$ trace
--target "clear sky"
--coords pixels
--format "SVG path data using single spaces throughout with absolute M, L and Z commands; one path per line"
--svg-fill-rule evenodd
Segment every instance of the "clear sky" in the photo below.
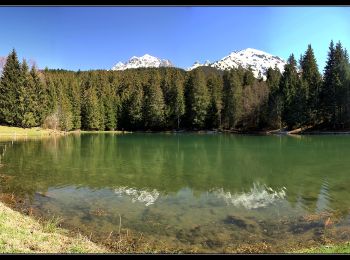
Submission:
M 61 68 L 73 70 L 109 69 L 119 61 L 125 61 L 134 56 L 141 56 L 147 53 L 154 56 L 171 60 L 178 67 L 187 68 L 197 60 L 201 62 L 208 60 L 212 62 L 227 56 L 230 52 L 247 48 L 255 48 L 286 59 L 293 52 L 298 60 L 310 42 L 314 49 L 320 69 L 323 70 L 330 40 L 339 41 L 350 51 L 350 7 L 0 7 L 0 56 L 5 56 L 15 47 L 20 58 L 34 59 L 40 68 Z

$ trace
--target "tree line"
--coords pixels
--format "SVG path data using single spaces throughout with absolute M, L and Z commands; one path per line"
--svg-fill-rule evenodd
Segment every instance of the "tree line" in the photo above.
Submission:
M 297 62 L 293 54 L 289 58 L 282 74 L 277 67 L 267 69 L 266 80 L 255 78 L 251 70 L 240 67 L 223 72 L 211 67 L 200 67 L 190 71 L 174 68 L 143 68 L 118 71 L 94 70 L 95 71 L 39 70 L 33 65 L 30 69 L 25 60 L 20 63 L 14 49 L 7 58 L 0 80 L 0 124 L 5 125 L 24 127 L 40 126 L 68 131 L 77 129 L 92 130 L 144 130 L 207 129 L 262 130 L 284 128 L 292 129 L 302 127 L 325 129 L 341 129 L 350 127 L 350 65 L 347 51 L 340 42 L 334 44 L 332 40 L 329 46 L 328 56 L 323 75 L 319 72 L 315 56 L 311 44 Z

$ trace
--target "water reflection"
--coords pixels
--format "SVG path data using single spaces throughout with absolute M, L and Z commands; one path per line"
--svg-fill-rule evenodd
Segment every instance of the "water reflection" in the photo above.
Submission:
M 247 199 L 259 201 L 257 194 L 267 197 L 282 197 L 289 202 L 292 208 L 300 204 L 308 211 L 315 212 L 323 208 L 339 210 L 350 207 L 348 183 L 350 183 L 350 176 L 348 172 L 350 161 L 344 159 L 343 155 L 350 152 L 350 139 L 346 136 L 303 137 L 299 139 L 284 137 L 265 137 L 221 135 L 192 135 L 188 134 L 168 135 L 149 135 L 141 134 L 116 136 L 116 135 L 100 135 L 85 135 L 35 141 L 2 142 L 0 148 L 1 160 L 0 173 L 16 177 L 1 187 L 2 190 L 33 196 L 37 192 L 46 192 L 49 188 L 70 186 L 87 187 L 93 190 L 120 187 L 131 187 L 136 190 L 156 191 L 162 194 L 170 196 L 187 187 L 192 190 L 194 197 L 198 198 L 204 193 L 218 187 L 223 190 L 217 192 L 220 196 L 242 202 Z M 255 182 L 266 184 L 265 191 L 255 186 Z M 266 187 L 273 189 L 272 194 Z M 243 193 L 247 195 L 236 195 Z
M 152 191 L 147 191 L 146 189 L 140 190 L 138 190 L 134 188 L 122 187 L 118 187 L 120 188 L 115 188 L 114 192 L 118 195 L 120 196 L 125 195 L 131 197 L 133 203 L 137 201 L 140 202 L 145 203 L 145 206 L 148 206 L 154 204 L 157 199 L 158 198 L 160 193 L 155 189 Z
M 225 192 L 223 188 L 217 189 L 212 192 L 217 197 L 224 200 L 227 205 L 242 206 L 247 209 L 255 209 L 265 207 L 285 198 L 286 194 L 286 188 L 284 187 L 277 191 L 272 189 L 272 188 L 265 185 L 256 184 L 254 183 L 253 187 L 249 192 L 245 193 L 236 194 L 232 194 L 229 191 Z

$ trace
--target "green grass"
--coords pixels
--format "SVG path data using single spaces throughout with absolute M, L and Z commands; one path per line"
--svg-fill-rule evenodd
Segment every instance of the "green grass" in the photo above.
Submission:
M 343 243 L 335 245 L 328 245 L 310 248 L 296 251 L 295 253 L 309 253 L 314 254 L 312 253 L 323 254 L 349 254 L 350 252 L 350 242 L 345 242 L 347 243 Z
M 10 138 L 17 137 L 15 138 L 28 137 L 42 137 L 56 135 L 61 135 L 66 133 L 62 131 L 57 131 L 49 129 L 44 129 L 40 127 L 26 128 L 15 127 L 9 126 L 1 126 L 0 124 L 0 138 L 7 137 L 12 137 Z M 88 134 L 95 133 L 110 133 L 117 134 L 126 133 L 130 133 L 132 132 L 125 131 L 121 131 L 117 130 L 113 131 L 82 131 L 79 130 L 75 131 L 71 131 L 67 133 L 90 133 Z
M 74 237 L 67 236 L 65 230 L 59 228 L 58 225 L 60 219 L 54 218 L 45 223 L 40 223 L 34 219 L 28 216 L 25 216 L 9 208 L 2 203 L 0 203 L 0 253 L 107 253 L 109 250 L 90 241 L 85 237 L 78 235 Z
M 47 221 L 43 224 L 43 231 L 47 233 L 53 233 L 59 231 L 59 225 L 61 221 L 62 220 L 58 217 L 53 217 Z
M 32 137 L 50 135 L 54 133 L 58 133 L 58 131 L 55 132 L 55 131 L 48 129 L 43 129 L 39 127 L 27 128 L 14 127 L 6 126 L 0 126 L 0 136 L 9 136 L 13 137 L 20 136 L 27 136 Z

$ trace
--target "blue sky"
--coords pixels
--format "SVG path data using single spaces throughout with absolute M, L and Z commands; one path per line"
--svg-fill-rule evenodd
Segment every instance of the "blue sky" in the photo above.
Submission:
M 108 69 L 119 61 L 125 61 L 134 56 L 141 56 L 147 53 L 154 56 L 171 60 L 176 66 L 185 68 L 191 66 L 195 60 L 202 62 L 206 60 L 215 61 L 228 55 L 232 51 L 244 49 L 249 47 L 262 50 L 285 59 L 293 52 L 297 59 L 307 49 L 307 44 L 311 43 L 316 55 L 319 67 L 323 70 L 330 40 L 341 41 L 350 52 L 350 7 L 0 7 L 0 56 L 5 56 L 15 47 L 20 58 L 34 59 L 40 68 L 61 68 L 73 70 Z

